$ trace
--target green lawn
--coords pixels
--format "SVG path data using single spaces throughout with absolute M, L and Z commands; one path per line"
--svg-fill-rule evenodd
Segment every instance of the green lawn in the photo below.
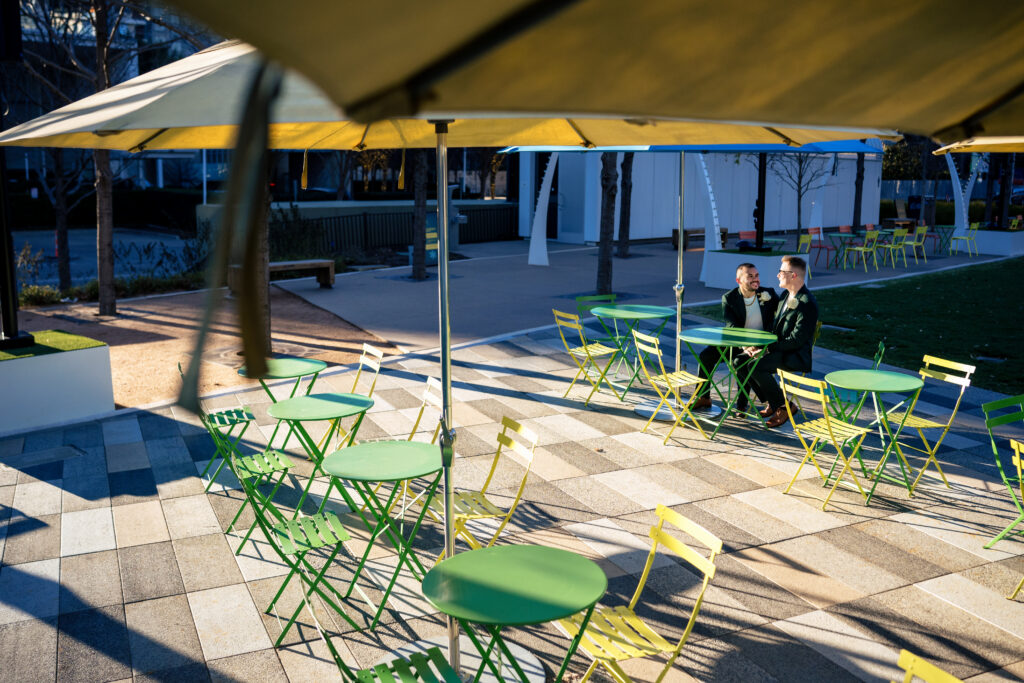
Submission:
M 818 302 L 822 321 L 825 325 L 846 328 L 851 331 L 824 328 L 818 342 L 821 346 L 866 358 L 873 357 L 879 339 L 886 344 L 885 362 L 909 370 L 919 369 L 923 355 L 927 354 L 978 366 L 973 382 L 977 386 L 1011 395 L 1024 393 L 1024 355 L 1021 351 L 1021 331 L 1024 327 L 1024 291 L 1017 288 L 1024 264 L 1024 257 L 866 286 L 850 286 L 814 292 L 812 280 L 810 287 Z M 686 309 L 696 314 L 721 320 L 720 305 Z M 1002 359 L 1001 363 L 978 357 Z
M 0 361 L 44 355 L 61 352 L 102 346 L 106 343 L 78 335 L 71 334 L 58 330 L 32 332 L 36 344 L 30 346 L 0 351 Z

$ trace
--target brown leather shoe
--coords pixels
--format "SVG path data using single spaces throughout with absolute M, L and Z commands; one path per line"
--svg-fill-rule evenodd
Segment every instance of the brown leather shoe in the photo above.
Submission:
M 699 398 L 695 400 L 690 409 L 697 410 L 706 410 L 710 409 L 712 404 L 711 400 L 709 396 L 705 396 Z
M 759 413 L 763 418 L 767 418 L 771 416 L 775 411 L 769 405 L 761 409 Z
M 766 426 L 771 429 L 777 428 L 789 421 L 789 415 L 785 406 L 784 406 L 777 409 L 766 422 Z

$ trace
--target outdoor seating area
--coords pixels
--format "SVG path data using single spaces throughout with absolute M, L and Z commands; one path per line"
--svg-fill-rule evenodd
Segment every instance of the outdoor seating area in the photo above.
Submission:
M 899 680 L 913 659 L 966 680 L 982 675 L 1019 676 L 1024 666 L 1020 588 L 1024 566 L 1020 480 L 1023 404 L 970 386 L 968 370 L 925 356 L 921 377 L 881 365 L 874 384 L 865 384 L 873 362 L 816 348 L 814 378 L 783 375 L 784 389 L 802 397 L 797 429 L 771 430 L 733 410 L 705 419 L 684 407 L 697 382 L 674 377 L 660 349 L 674 348 L 675 331 L 656 316 L 652 335 L 635 329 L 607 354 L 593 367 L 585 349 L 610 332 L 592 317 L 570 326 L 582 347 L 559 326 L 454 351 L 457 555 L 436 565 L 443 550 L 436 423 L 436 357 L 414 354 L 356 364 L 345 373 L 278 358 L 264 387 L 209 398 L 199 419 L 173 406 L 0 440 L 2 510 L 7 521 L 0 572 L 0 632 L 7 644 L 0 666 L 18 681 L 40 666 L 61 681 L 85 676 L 248 680 L 255 669 L 269 679 L 455 680 L 444 655 L 444 615 L 453 615 L 464 628 L 463 668 L 512 680 L 545 680 L 534 655 L 552 680 L 792 680 Z M 712 372 L 715 402 L 735 403 L 736 381 L 727 361 Z M 683 317 L 693 352 L 715 328 L 705 320 Z M 659 400 L 673 410 L 668 422 L 652 422 L 636 408 Z M 868 397 L 884 399 L 854 429 L 842 427 L 861 412 Z M 684 346 L 683 361 L 692 370 L 698 361 Z

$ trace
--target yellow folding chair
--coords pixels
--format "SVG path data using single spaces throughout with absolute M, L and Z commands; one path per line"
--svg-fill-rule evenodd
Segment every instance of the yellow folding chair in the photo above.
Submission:
M 855 246 L 850 246 L 845 249 L 843 258 L 845 271 L 847 267 L 847 256 L 854 255 L 853 264 L 856 265 L 858 256 L 863 262 L 865 272 L 868 272 L 866 262 L 868 255 L 871 255 L 876 271 L 878 270 L 876 247 L 879 234 L 878 230 L 867 230 L 865 234 L 865 239 L 863 244 Z
M 891 260 L 893 269 L 895 269 L 898 256 L 902 256 L 904 263 L 904 268 L 908 267 L 905 253 L 906 241 L 908 229 L 894 229 L 892 240 L 889 243 L 878 245 L 878 248 L 884 250 L 883 257 L 883 265 L 885 265 L 887 259 Z
M 970 224 L 965 235 L 955 235 L 951 237 L 950 246 L 950 253 L 951 255 L 959 252 L 959 246 L 962 241 L 967 251 L 969 257 L 979 254 L 975 239 L 976 234 L 981 224 L 976 222 Z M 974 251 L 972 252 L 972 246 Z
M 917 477 L 911 485 L 911 495 L 930 463 L 934 465 L 945 485 L 949 488 L 949 484 L 935 456 L 938 449 L 951 428 L 964 395 L 971 382 L 971 376 L 976 370 L 975 366 L 954 362 L 932 356 L 924 355 L 923 360 L 924 366 L 918 371 L 923 380 L 933 379 L 950 383 L 959 386 L 960 391 L 950 416 L 944 424 L 912 414 L 906 416 L 904 423 L 904 411 L 889 411 L 886 416 L 889 423 L 899 426 L 902 422 L 904 429 L 911 428 L 916 430 L 923 444 L 923 448 L 903 444 L 908 448 L 928 455 Z M 933 445 L 928 443 L 924 429 L 941 429 L 941 433 Z
M 559 332 L 566 350 L 579 369 L 563 396 L 567 396 L 581 376 L 586 377 L 592 388 L 584 403 L 585 407 L 604 382 L 618 399 L 623 400 L 607 376 L 608 370 L 619 355 L 618 348 L 599 342 L 588 342 L 586 338 L 578 315 L 552 309 Z M 580 345 L 571 345 L 566 336 L 566 330 L 575 331 L 579 339 Z M 607 363 L 602 367 L 597 364 L 596 359 L 608 358 Z
M 508 417 L 502 417 L 502 428 L 497 437 L 498 446 L 488 474 L 480 491 L 454 491 L 452 512 L 454 516 L 453 523 L 455 536 L 466 541 L 472 549 L 492 546 L 508 523 L 519 504 L 531 469 L 538 438 L 534 432 Z M 504 476 L 509 468 L 521 467 L 523 471 L 514 500 L 506 511 L 494 503 L 486 495 L 501 462 L 503 453 L 510 453 L 519 457 L 515 464 L 501 468 Z M 499 518 L 500 523 L 486 543 L 481 543 L 467 526 L 470 521 Z M 428 512 L 435 521 L 442 522 L 444 514 L 443 496 L 437 496 L 431 499 Z M 444 550 L 437 560 L 444 559 Z
M 912 683 L 915 677 L 927 683 L 962 683 L 962 681 L 920 657 L 906 650 L 901 650 L 897 665 L 906 672 L 901 683 Z
M 666 655 L 667 661 L 656 681 L 662 681 L 673 665 L 693 629 L 708 586 L 715 574 L 715 561 L 723 546 L 723 542 L 707 530 L 667 507 L 658 504 L 656 511 L 659 521 L 648 530 L 652 543 L 644 569 L 635 591 L 628 605 L 613 607 L 597 605 L 580 641 L 580 647 L 594 660 L 579 683 L 586 683 L 598 665 L 602 665 L 617 683 L 628 683 L 632 680 L 622 668 L 620 662 L 638 658 Z M 702 577 L 701 585 L 682 635 L 675 645 L 662 637 L 637 615 L 635 611 L 660 546 L 670 550 L 691 567 Z M 665 523 L 696 539 L 709 549 L 707 557 L 667 532 Z M 566 632 L 570 638 L 575 638 L 579 632 L 584 613 L 580 613 L 559 621 L 558 626 Z
M 812 244 L 812 234 L 799 234 L 798 236 L 797 253 L 806 253 L 809 255 Z
M 1024 443 L 1014 439 L 1010 439 L 1010 445 L 1014 452 L 1012 458 L 1014 464 L 1017 470 L 1017 480 L 1020 487 L 1021 500 L 1024 500 Z M 1014 600 L 1024 586 L 1024 576 L 1014 590 L 1006 599 Z
M 380 371 L 384 351 L 364 342 L 350 392 L 354 394 L 358 393 L 360 380 L 365 372 L 369 377 L 370 384 L 365 396 L 371 399 Z M 348 434 L 347 430 L 340 425 L 340 421 L 336 421 L 336 444 L 342 443 Z M 324 446 L 324 440 L 331 430 L 329 429 L 322 440 L 318 443 L 318 447 L 322 450 Z
M 858 452 L 865 437 L 871 429 L 844 422 L 833 416 L 829 408 L 831 398 L 828 386 L 824 381 L 806 378 L 780 369 L 778 373 L 790 421 L 797 436 L 805 450 L 805 455 L 784 492 L 788 493 L 797 479 L 804 465 L 810 460 L 826 485 L 840 462 L 842 466 L 822 506 L 824 510 L 842 479 L 848 473 L 857 489 L 867 501 L 867 495 L 861 485 L 851 464 L 850 458 L 859 457 Z M 797 423 L 791 405 L 791 397 L 801 397 L 817 403 L 821 407 L 822 417 Z M 815 455 L 826 442 L 831 443 L 837 453 L 827 476 L 818 463 Z M 846 455 L 842 445 L 854 442 L 851 456 Z M 805 438 L 805 434 L 811 438 L 810 444 Z
M 912 254 L 915 259 L 915 264 L 918 264 L 916 249 L 921 248 L 921 254 L 926 264 L 925 241 L 928 236 L 928 226 L 920 225 L 916 227 L 913 239 L 909 239 L 904 242 L 904 246 L 912 248 Z M 905 253 L 904 258 L 905 261 Z
M 646 431 L 662 406 L 666 406 L 674 417 L 674 423 L 662 443 L 666 445 L 675 429 L 683 423 L 684 416 L 689 418 L 690 422 L 706 439 L 710 439 L 692 413 L 690 408 L 696 397 L 696 387 L 708 380 L 683 370 L 668 373 L 665 368 L 658 338 L 635 330 L 633 334 L 638 356 L 644 374 L 648 382 L 659 396 L 660 402 L 641 431 Z M 687 402 L 682 401 L 679 390 L 684 387 L 694 387 Z M 653 373 L 648 369 L 647 360 L 650 356 L 657 359 L 658 372 Z M 674 398 L 681 411 L 677 413 L 670 398 Z

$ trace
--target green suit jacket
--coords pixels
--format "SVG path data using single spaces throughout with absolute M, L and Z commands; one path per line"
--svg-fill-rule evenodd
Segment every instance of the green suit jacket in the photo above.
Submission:
M 816 300 L 804 285 L 793 298 L 786 290 L 780 299 L 772 330 L 779 340 L 768 347 L 769 352 L 783 354 L 778 367 L 796 372 L 810 372 L 812 368 L 812 353 L 813 339 L 819 317 Z M 791 304 L 791 300 L 797 303 Z

